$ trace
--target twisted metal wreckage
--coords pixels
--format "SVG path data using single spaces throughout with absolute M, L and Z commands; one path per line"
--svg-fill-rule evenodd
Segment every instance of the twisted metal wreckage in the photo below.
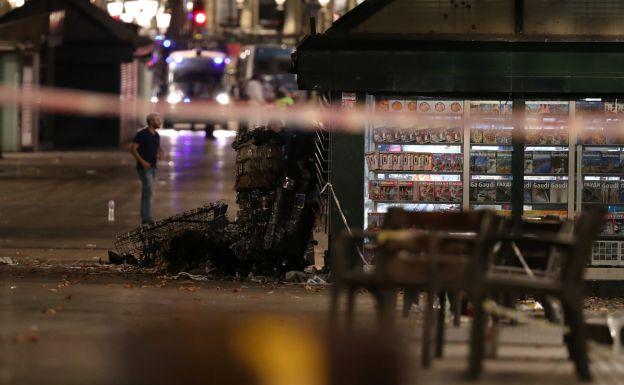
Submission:
M 302 270 L 307 264 L 305 255 L 312 238 L 315 216 L 319 206 L 318 184 L 314 183 L 314 164 L 311 160 L 314 154 L 314 134 L 292 130 L 286 131 L 276 122 L 250 130 L 240 129 L 232 146 L 236 151 L 236 191 L 239 208 L 236 220 L 232 222 L 227 219 L 227 204 L 219 201 L 161 220 L 150 226 L 141 226 L 128 233 L 118 236 L 115 242 L 117 254 L 111 253 L 111 262 L 137 264 L 143 267 L 154 267 L 172 273 L 201 269 L 224 275 L 239 274 L 245 276 L 249 274 L 278 277 L 291 270 Z

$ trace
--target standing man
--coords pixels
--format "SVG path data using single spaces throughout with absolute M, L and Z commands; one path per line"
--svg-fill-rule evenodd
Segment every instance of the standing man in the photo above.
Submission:
M 129 150 L 137 162 L 136 167 L 142 186 L 140 211 L 142 224 L 154 224 L 152 205 L 154 191 L 156 180 L 157 160 L 163 158 L 163 152 L 160 143 L 160 136 L 156 130 L 162 127 L 162 117 L 157 113 L 149 113 L 146 119 L 147 126 L 139 131 L 135 136 Z

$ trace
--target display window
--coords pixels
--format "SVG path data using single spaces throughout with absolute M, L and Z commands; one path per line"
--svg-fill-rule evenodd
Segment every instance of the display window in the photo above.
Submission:
M 409 117 L 396 124 L 377 117 L 367 125 L 365 145 L 365 227 L 371 230 L 381 228 L 383 215 L 390 207 L 399 206 L 409 210 L 432 211 L 467 210 L 486 208 L 508 216 L 512 207 L 512 160 L 514 139 L 513 104 L 510 100 L 463 100 L 406 96 L 368 95 L 367 105 L 370 110 L 402 114 Z M 525 102 L 524 124 L 523 217 L 537 220 L 547 218 L 574 218 L 585 207 L 599 204 L 609 206 L 609 216 L 594 250 L 592 265 L 624 265 L 624 128 L 620 126 L 624 117 L 624 101 L 591 99 L 573 101 L 529 100 Z

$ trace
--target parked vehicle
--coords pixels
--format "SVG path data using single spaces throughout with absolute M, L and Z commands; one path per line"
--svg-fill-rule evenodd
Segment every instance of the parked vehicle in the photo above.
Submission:
M 152 103 L 161 101 L 169 103 L 174 112 L 175 106 L 181 103 L 199 102 L 214 103 L 225 105 L 230 103 L 230 97 L 225 83 L 226 67 L 231 60 L 225 53 L 217 51 L 193 50 L 186 50 L 182 51 L 173 51 L 167 59 L 168 67 L 166 94 L 159 97 L 152 97 Z M 177 118 L 173 116 L 165 116 L 165 126 L 172 126 L 176 123 L 190 123 L 193 130 L 196 124 L 205 124 L 207 134 L 211 136 L 215 125 L 223 122 L 213 121 L 195 121 Z
M 296 78 L 294 74 L 289 73 L 291 61 L 291 55 L 294 51 L 294 47 L 283 45 L 249 45 L 242 48 L 236 67 L 236 82 L 234 87 L 236 96 L 241 99 L 245 98 L 244 92 L 245 84 L 256 74 L 260 74 L 265 88 L 265 99 L 269 101 L 275 99 L 275 92 L 281 88 L 286 90 L 290 93 L 295 93 L 297 90 Z

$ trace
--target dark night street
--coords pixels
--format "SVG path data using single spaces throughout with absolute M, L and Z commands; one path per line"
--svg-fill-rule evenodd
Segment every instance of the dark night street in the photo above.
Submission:
M 113 248 L 114 236 L 132 229 L 140 224 L 139 211 L 140 184 L 135 168 L 135 162 L 126 149 L 115 151 L 47 152 L 8 154 L 0 162 L 0 256 L 58 258 L 67 260 L 106 257 L 106 251 Z M 231 220 L 235 214 L 234 173 L 234 152 L 231 147 L 233 131 L 220 131 L 216 141 L 205 140 L 203 132 L 160 130 L 168 160 L 160 162 L 154 205 L 156 220 L 214 201 L 225 200 L 230 206 L 229 212 Z M 115 223 L 108 223 L 108 200 L 115 200 Z

